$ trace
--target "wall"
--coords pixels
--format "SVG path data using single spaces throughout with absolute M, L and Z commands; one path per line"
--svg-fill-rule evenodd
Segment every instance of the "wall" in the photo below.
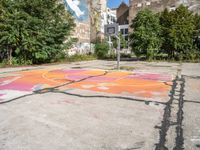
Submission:
M 75 19 L 76 27 L 73 36 L 74 37 L 78 39 L 78 42 L 73 46 L 71 50 L 69 50 L 70 55 L 76 53 L 87 53 L 91 51 L 90 45 L 91 46 L 90 42 L 95 42 L 98 37 L 102 38 L 104 34 L 104 17 L 106 17 L 105 13 L 107 10 L 107 0 L 64 0 L 64 4 L 65 4 L 67 10 L 71 12 Z
M 90 38 L 89 39 L 90 35 L 89 30 L 88 31 L 90 24 L 89 13 L 89 9 L 88 0 L 64 0 L 65 5 L 67 10 L 71 12 L 73 15 L 75 19 L 76 25 L 77 25 L 75 29 L 74 36 L 75 38 L 76 36 L 79 40 L 79 42 L 89 42 Z
M 89 6 L 89 1 L 87 0 L 64 0 L 64 4 L 65 4 L 67 10 L 74 16 L 76 25 L 75 30 L 73 33 L 73 37 L 78 39 L 78 42 L 73 45 L 72 49 L 68 50 L 68 53 L 69 55 L 79 53 L 81 48 L 82 50 L 84 46 L 87 52 L 90 48 L 90 27 Z
M 91 24 L 91 28 L 90 28 L 92 32 L 91 33 L 90 38 L 91 36 L 91 42 L 95 43 L 98 40 L 96 39 L 100 39 L 100 40 L 104 38 L 104 26 L 106 23 L 107 6 L 107 0 L 90 0 L 90 10 Z

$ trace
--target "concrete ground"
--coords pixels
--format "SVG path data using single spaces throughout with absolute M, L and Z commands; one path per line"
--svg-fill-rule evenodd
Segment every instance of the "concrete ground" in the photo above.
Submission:
M 112 61 L 90 61 L 77 63 L 42 66 L 25 67 L 13 68 L 4 68 L 0 69 L 0 150 L 69 150 L 95 150 L 131 150 L 135 149 L 148 150 L 154 149 L 159 150 L 173 149 L 178 150 L 184 149 L 189 150 L 200 150 L 200 64 L 156 62 L 121 62 L 121 71 L 116 71 L 116 62 Z

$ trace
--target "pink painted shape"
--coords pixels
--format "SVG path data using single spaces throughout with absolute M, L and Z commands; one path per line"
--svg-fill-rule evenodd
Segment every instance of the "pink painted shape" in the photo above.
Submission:
M 171 77 L 168 75 L 157 74 L 143 73 L 135 73 L 137 74 L 129 75 L 128 74 L 127 79 L 140 79 L 151 80 L 166 81 L 171 81 Z
M 26 91 L 32 91 L 32 89 L 34 85 L 32 84 L 24 83 L 20 83 L 22 82 L 18 83 L 13 82 L 11 83 L 6 85 L 0 86 L 0 90 L 11 90 Z
M 0 78 L 0 83 L 3 83 L 4 81 L 11 80 L 16 77 L 6 77 L 4 78 Z
M 68 75 L 65 77 L 69 80 L 75 80 L 75 81 L 83 79 L 89 77 L 89 75 Z
M 88 81 L 113 81 L 117 79 L 118 78 L 110 77 L 94 77 L 87 80 Z
M 56 73 L 60 73 L 73 74 L 81 73 L 86 71 L 88 70 L 55 70 L 50 72 Z
M 71 73 L 69 74 L 74 73 L 72 74 L 77 73 L 81 73 L 89 70 L 62 70 L 62 72 L 67 73 Z

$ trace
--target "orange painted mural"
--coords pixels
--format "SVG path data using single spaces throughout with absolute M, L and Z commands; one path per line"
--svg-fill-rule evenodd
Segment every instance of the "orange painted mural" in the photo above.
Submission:
M 172 77 L 169 75 L 160 74 L 144 73 L 131 72 L 121 71 L 116 71 L 94 70 L 81 69 L 75 70 L 64 70 L 36 70 L 20 72 L 16 72 L 12 73 L 8 76 L 0 78 L 0 101 L 9 100 L 41 90 L 48 88 L 56 88 L 57 90 L 64 91 L 70 89 L 88 90 L 95 92 L 100 92 L 112 94 L 117 94 L 137 97 L 146 98 L 160 98 L 168 96 L 169 92 L 171 88 L 172 81 Z

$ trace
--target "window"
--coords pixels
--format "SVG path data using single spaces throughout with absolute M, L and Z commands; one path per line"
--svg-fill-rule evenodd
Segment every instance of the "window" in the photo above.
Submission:
M 121 34 L 123 35 L 124 33 L 124 29 L 120 29 Z
M 125 40 L 128 41 L 128 36 L 125 36 Z
M 137 6 L 138 7 L 142 7 L 142 3 L 138 3 Z
M 147 7 L 148 6 L 151 5 L 151 2 L 146 2 Z
M 125 34 L 128 34 L 128 29 L 125 29 Z

